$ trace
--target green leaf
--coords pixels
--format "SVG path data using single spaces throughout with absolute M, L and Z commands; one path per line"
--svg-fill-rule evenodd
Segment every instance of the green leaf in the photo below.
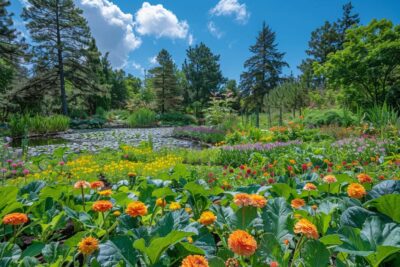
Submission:
M 118 266 L 119 263 L 124 263 L 120 266 L 135 267 L 138 259 L 138 255 L 137 251 L 132 248 L 133 240 L 127 236 L 117 236 L 99 245 L 99 253 L 97 257 L 97 261 L 99 262 L 101 266 L 108 267 Z
M 257 218 L 257 208 L 248 206 L 249 207 L 242 207 L 238 209 L 235 213 L 237 219 L 235 225 L 233 225 L 236 229 L 240 229 L 244 230 L 250 227 L 253 221 L 253 220 Z
M 176 194 L 173 190 L 168 187 L 163 187 L 165 188 L 160 188 L 156 189 L 152 192 L 152 196 L 158 198 L 165 198 L 169 196 L 176 196 Z
M 0 188 L 0 195 L 2 196 L 0 199 L 0 215 L 1 219 L 5 215 L 15 210 L 23 207 L 24 206 L 20 203 L 16 201 L 18 192 L 18 188 L 14 186 L 6 186 Z
M 58 242 L 53 242 L 49 244 L 48 244 L 42 249 L 42 253 L 44 258 L 47 263 L 52 263 L 56 262 L 59 258 L 64 256 L 65 250 L 65 248 Z
M 19 263 L 18 267 L 34 267 L 39 266 L 40 263 L 39 262 L 36 258 L 32 257 L 23 257 L 22 261 Z
M 237 224 L 238 219 L 233 210 L 231 207 L 226 207 L 219 205 L 212 205 L 210 209 L 217 217 L 217 221 L 214 223 L 220 228 L 228 227 L 231 230 L 233 230 L 233 226 Z
M 176 245 L 179 251 L 179 255 L 182 257 L 193 254 L 194 255 L 203 255 L 205 254 L 204 250 L 201 249 L 194 245 L 187 242 L 181 242 Z
M 367 218 L 376 214 L 372 212 L 365 209 L 361 207 L 355 206 L 354 206 L 345 210 L 342 214 L 340 218 L 340 222 L 342 226 L 349 226 L 357 228 L 361 228 Z
M 225 267 L 225 263 L 224 260 L 219 257 L 211 257 L 209 260 L 209 266 L 212 267 Z
M 275 198 L 268 201 L 266 208 L 262 210 L 261 219 L 262 217 L 264 231 L 267 233 L 272 233 L 281 243 L 289 233 L 289 228 L 293 228 L 290 226 L 289 216 L 292 212 L 290 207 L 284 198 Z
M 184 230 L 185 227 L 189 224 L 189 220 L 190 218 L 188 214 L 183 208 L 179 210 L 166 213 L 163 217 L 158 220 L 156 225 L 153 231 L 152 232 L 153 235 L 162 237 L 168 235 L 171 231 L 176 230 Z
M 398 223 L 400 223 L 400 194 L 388 194 L 374 199 L 366 203 L 365 204 L 366 207 L 374 207 L 380 212 L 388 216 L 394 221 Z
M 400 247 L 400 225 L 393 223 L 385 223 L 378 217 L 374 216 L 367 219 L 362 229 L 361 233 L 361 237 L 369 242 L 370 246 L 375 251 L 378 245 Z
M 326 235 L 320 238 L 319 241 L 325 245 L 328 246 L 333 245 L 333 246 L 337 245 L 341 245 L 343 243 L 340 239 L 339 235 L 337 234 L 332 234 L 330 235 Z
M 366 257 L 368 261 L 372 266 L 373 267 L 377 267 L 387 258 L 395 253 L 400 252 L 400 248 L 399 247 L 385 246 L 379 246 L 378 245 L 377 250 L 375 253 L 371 254 Z
M 220 194 L 224 192 L 221 188 L 217 187 L 210 189 L 206 188 L 202 185 L 201 185 L 196 182 L 188 182 L 184 187 L 184 189 L 188 191 L 194 196 L 198 195 L 207 197 L 211 195 L 216 195 Z
M 282 242 L 278 241 L 278 239 L 271 233 L 267 233 L 263 235 L 262 234 L 260 245 L 259 243 L 259 247 L 257 250 L 257 258 L 261 258 L 264 262 L 266 259 L 270 259 L 275 260 L 280 259 L 283 257 L 284 253 L 281 246 Z
M 275 183 L 277 184 L 273 184 L 271 189 L 269 190 L 273 192 L 274 192 L 279 196 L 286 198 L 284 199 L 288 199 L 292 196 L 296 196 L 297 194 L 296 190 L 292 188 L 287 184 L 281 183 Z
M 317 240 L 308 240 L 303 246 L 301 250 L 302 252 L 301 254 L 303 259 L 304 265 L 304 267 L 305 267 L 328 266 L 330 254 L 325 245 Z
M 387 181 L 383 181 L 376 185 L 370 190 L 368 194 L 368 198 L 371 199 L 377 198 L 384 195 L 391 194 L 400 194 L 400 181 L 398 180 L 385 180 Z
M 33 241 L 31 245 L 26 248 L 22 253 L 22 257 L 33 257 L 37 256 L 42 253 L 42 249 L 45 247 L 45 243 L 34 241 Z
M 340 229 L 339 230 L 339 234 L 340 240 L 344 243 L 342 244 L 336 248 L 336 250 L 347 253 L 360 256 L 367 256 L 373 253 L 374 252 L 369 243 L 369 242 L 361 238 L 360 231 L 359 229 L 348 227 L 347 226 Z
M 21 249 L 17 246 L 19 245 L 9 243 L 7 242 L 2 242 L 4 243 L 0 243 L 0 266 L 10 266 L 11 264 L 19 259 L 21 255 Z
M 171 231 L 167 236 L 155 238 L 151 240 L 150 244 L 147 247 L 143 238 L 135 241 L 133 245 L 134 247 L 146 255 L 147 255 L 153 265 L 158 261 L 163 252 L 169 247 L 173 245 L 181 240 L 186 237 L 192 236 L 194 233 L 189 232 L 175 231 Z

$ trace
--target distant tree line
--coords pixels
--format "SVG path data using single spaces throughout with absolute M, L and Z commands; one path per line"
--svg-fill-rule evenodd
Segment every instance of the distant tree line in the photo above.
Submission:
M 29 0 L 21 15 L 26 24 L 31 42 L 27 42 L 13 25 L 13 15 L 7 11 L 10 4 L 9 0 L 0 0 L 0 118 L 5 119 L 9 113 L 40 113 L 49 114 L 60 113 L 72 116 L 80 116 L 84 113 L 95 114 L 97 110 L 126 109 L 133 111 L 140 108 L 152 109 L 161 114 L 170 113 L 191 113 L 203 118 L 205 111 L 222 103 L 228 103 L 232 111 L 243 114 L 255 113 L 258 126 L 261 112 L 267 112 L 270 124 L 272 111 L 277 111 L 281 122 L 283 112 L 290 111 L 294 116 L 301 115 L 303 108 L 309 106 L 339 105 L 352 109 L 386 103 L 399 110 L 400 88 L 400 27 L 387 20 L 374 21 L 364 26 L 360 25 L 359 15 L 354 13 L 351 2 L 344 5 L 342 17 L 333 22 L 327 21 L 320 27 L 313 31 L 306 51 L 307 57 L 299 66 L 301 74 L 296 77 L 282 74 L 284 69 L 289 67 L 284 58 L 286 53 L 279 51 L 275 32 L 264 22 L 254 44 L 249 48 L 251 55 L 244 63 L 244 70 L 240 77 L 240 82 L 224 77 L 220 65 L 220 56 L 214 53 L 203 42 L 186 49 L 186 58 L 181 67 L 176 65 L 171 54 L 163 48 L 156 57 L 157 64 L 141 79 L 111 66 L 108 52 L 103 54 L 99 50 L 81 10 L 76 7 L 73 0 Z M 228 97 L 229 101 L 216 101 Z

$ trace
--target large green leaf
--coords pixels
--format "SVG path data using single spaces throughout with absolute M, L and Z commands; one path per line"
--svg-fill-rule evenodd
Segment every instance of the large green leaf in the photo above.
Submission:
M 291 208 L 287 203 L 284 198 L 274 198 L 269 201 L 265 209 L 263 209 L 261 217 L 262 218 L 264 231 L 267 233 L 272 233 L 278 240 L 282 242 L 290 232 L 291 226 L 290 222 L 289 217 L 292 212 Z
M 400 248 L 399 247 L 385 246 L 379 246 L 378 245 L 377 250 L 375 253 L 371 254 L 366 257 L 368 261 L 372 266 L 372 267 L 376 267 L 380 266 L 381 263 L 390 256 L 396 253 L 400 252 Z
M 21 249 L 17 246 L 19 245 L 9 243 L 7 242 L 2 242 L 4 243 L 0 243 L 0 266 L 4 267 L 9 266 L 11 266 L 11 264 L 19 259 L 21 255 Z
M 364 223 L 368 217 L 376 215 L 375 214 L 375 213 L 361 207 L 357 206 L 353 206 L 345 210 L 342 214 L 340 218 L 340 222 L 342 226 L 349 226 L 357 228 L 361 228 Z
M 400 194 L 400 181 L 398 180 L 385 180 L 387 181 L 383 181 L 376 185 L 370 190 L 368 194 L 368 198 L 371 199 L 377 198 L 384 195 L 391 194 Z
M 329 260 L 330 254 L 325 245 L 320 242 L 317 240 L 308 240 L 303 246 L 301 250 L 302 262 L 304 263 L 304 267 L 329 266 Z
M 281 246 L 282 242 L 278 241 L 277 237 L 271 233 L 267 233 L 263 235 L 262 234 L 261 241 L 257 250 L 257 258 L 261 258 L 264 263 L 266 259 L 275 260 L 282 259 L 283 257 L 284 251 L 283 251 Z
M 289 199 L 292 195 L 294 198 L 297 194 L 296 190 L 292 188 L 287 184 L 283 183 L 277 183 L 272 185 L 272 189 L 270 189 L 270 191 L 275 193 L 279 196 L 286 198 L 284 199 Z
M 214 205 L 209 209 L 217 216 L 217 220 L 215 223 L 220 229 L 227 228 L 230 230 L 233 230 L 233 226 L 237 224 L 238 219 L 236 215 L 231 207 L 226 207 L 219 205 Z
M 127 236 L 116 236 L 109 240 L 99 246 L 99 253 L 97 257 L 97 261 L 99 262 L 101 266 L 108 267 L 118 266 L 118 263 L 123 262 L 122 266 L 131 267 L 137 266 L 136 265 L 138 253 L 132 246 L 133 240 Z
M 22 253 L 22 257 L 33 257 L 37 256 L 42 253 L 42 249 L 45 247 L 45 243 L 36 241 L 33 241 L 32 244 L 27 247 Z
M 398 223 L 400 223 L 400 194 L 388 194 L 374 199 L 366 203 L 365 206 L 369 208 L 370 207 L 374 207 L 380 212 L 388 216 L 393 220 Z
M 400 247 L 400 225 L 393 223 L 385 223 L 378 217 L 374 216 L 367 219 L 365 223 L 361 232 L 361 237 L 367 240 L 373 250 L 377 250 L 376 249 L 378 245 Z
M 360 256 L 367 256 L 373 253 L 374 251 L 371 247 L 368 241 L 362 238 L 360 234 L 360 230 L 356 228 L 353 228 L 345 226 L 340 229 L 338 233 L 339 233 L 340 240 L 344 243 L 342 244 L 336 248 L 336 250 L 347 253 Z
M 198 195 L 207 197 L 211 195 L 216 195 L 220 194 L 224 192 L 221 188 L 217 187 L 211 189 L 207 188 L 202 185 L 201 185 L 196 182 L 188 182 L 184 187 L 184 189 L 190 192 L 193 196 Z
M 176 230 L 184 230 L 185 227 L 189 224 L 189 220 L 190 218 L 188 214 L 183 208 L 179 210 L 166 213 L 163 217 L 158 220 L 156 225 L 152 232 L 153 235 L 162 237 L 168 235 L 171 231 Z
M 58 258 L 63 258 L 66 251 L 65 247 L 59 242 L 52 242 L 48 244 L 42 249 L 42 253 L 44 258 L 47 263 L 53 263 L 58 261 L 60 259 Z
M 185 238 L 193 235 L 194 233 L 189 232 L 175 231 L 171 231 L 167 236 L 155 238 L 151 240 L 149 245 L 147 247 L 143 238 L 135 241 L 133 246 L 147 256 L 150 260 L 152 264 L 155 264 L 159 259 L 163 252 L 171 246 Z
M 237 219 L 235 222 L 237 223 L 233 225 L 235 229 L 240 229 L 244 230 L 250 227 L 255 219 L 257 218 L 257 208 L 248 206 L 249 207 L 242 207 L 238 209 L 235 213 Z
M 5 215 L 17 209 L 22 208 L 22 204 L 18 202 L 16 202 L 18 192 L 18 188 L 14 186 L 7 186 L 5 187 L 1 187 L 0 190 L 0 195 L 2 196 L 0 199 L 0 216 L 1 218 Z

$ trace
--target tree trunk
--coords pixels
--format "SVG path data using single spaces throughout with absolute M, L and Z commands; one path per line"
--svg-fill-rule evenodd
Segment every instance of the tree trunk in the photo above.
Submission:
M 59 1 L 57 0 L 56 3 L 56 17 L 57 37 L 57 42 L 58 62 L 59 73 L 60 83 L 60 94 L 61 100 L 62 112 L 64 115 L 68 115 L 68 109 L 66 96 L 65 87 L 64 67 L 63 65 L 62 48 L 60 30 L 59 9 Z

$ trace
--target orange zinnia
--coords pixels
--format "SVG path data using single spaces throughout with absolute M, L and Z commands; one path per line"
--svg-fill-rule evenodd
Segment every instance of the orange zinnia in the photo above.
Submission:
M 325 175 L 327 176 L 323 177 L 323 181 L 326 183 L 328 183 L 328 184 L 337 182 L 337 180 L 335 176 L 333 175 Z
M 353 183 L 348 186 L 347 191 L 349 197 L 359 199 L 363 198 L 366 194 L 366 191 L 364 187 L 360 184 L 356 183 Z
M 184 258 L 182 262 L 181 267 L 208 267 L 209 265 L 207 260 L 204 256 L 196 255 L 190 255 L 185 258 Z
M 229 248 L 235 253 L 241 256 L 250 256 L 254 254 L 257 248 L 257 243 L 253 236 L 242 230 L 236 230 L 229 235 L 228 242 Z
M 93 181 L 95 182 L 91 182 L 90 185 L 91 189 L 95 189 L 104 187 L 104 185 L 105 187 L 104 182 L 100 181 Z
M 312 183 L 306 183 L 304 187 L 303 186 L 303 190 L 310 191 L 318 190 L 317 189 L 317 187 Z
M 79 181 L 78 181 L 74 184 L 74 188 L 77 189 L 86 188 L 90 187 L 90 183 L 86 182 L 88 181 L 81 180 Z
M 291 202 L 291 205 L 293 208 L 298 209 L 304 206 L 305 205 L 305 201 L 303 199 L 297 198 L 295 200 L 294 198 Z
M 165 199 L 161 198 L 158 198 L 156 201 L 156 206 L 162 207 L 163 208 L 165 207 L 167 203 Z
M 143 216 L 147 214 L 147 208 L 144 203 L 143 203 L 139 201 L 135 201 L 130 203 L 129 202 L 127 209 L 126 208 L 126 213 L 130 215 L 132 217 Z
M 265 199 L 266 198 L 257 194 L 252 194 L 251 196 L 250 194 L 251 201 L 251 205 L 258 208 L 263 208 L 267 204 L 267 200 Z
M 368 175 L 364 173 L 361 173 L 357 175 L 357 178 L 358 180 L 361 184 L 366 183 L 372 183 L 372 178 Z
M 294 229 L 294 233 L 298 234 L 302 234 L 309 238 L 318 239 L 319 237 L 319 235 L 316 226 L 312 223 L 306 219 L 302 218 L 304 219 L 301 219 L 295 224 Z
M 87 255 L 91 254 L 99 248 L 99 242 L 96 238 L 90 237 L 86 237 L 88 238 L 83 238 L 79 244 L 78 243 L 79 250 L 82 254 Z
M 234 202 L 237 206 L 242 207 L 246 206 L 250 206 L 252 202 L 252 200 L 249 194 L 245 193 L 239 193 L 234 196 Z
M 101 200 L 94 202 L 92 206 L 92 209 L 97 212 L 105 212 L 111 209 L 112 209 L 113 205 L 112 202 L 111 202 L 107 200 Z
M 22 213 L 10 213 L 12 214 L 5 215 L 2 220 L 3 224 L 14 225 L 20 225 L 28 222 L 28 217 L 26 214 Z
M 214 214 L 213 212 L 209 211 L 204 211 L 201 215 L 199 219 L 199 223 L 203 224 L 204 225 L 209 225 L 215 222 L 217 218 Z

